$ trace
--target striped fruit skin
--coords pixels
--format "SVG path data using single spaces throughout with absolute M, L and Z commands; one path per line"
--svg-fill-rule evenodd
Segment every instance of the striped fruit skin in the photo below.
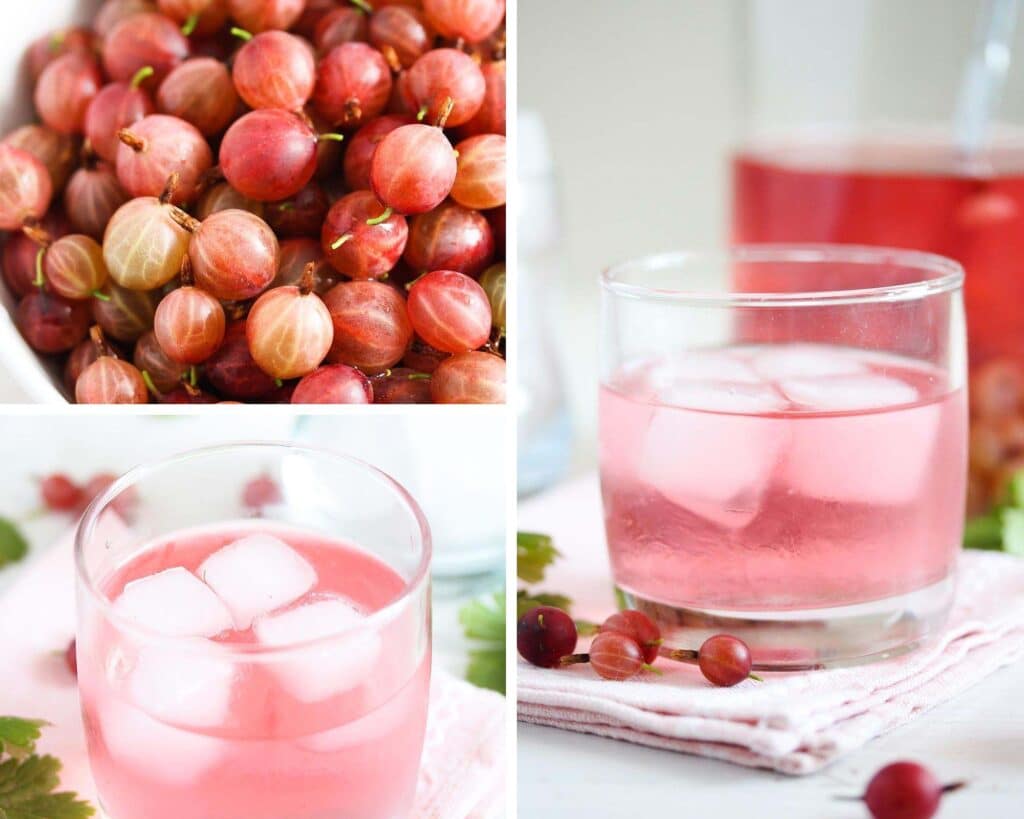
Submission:
M 384 206 L 371 191 L 360 190 L 347 194 L 334 203 L 323 222 L 321 237 L 323 251 L 331 265 L 339 272 L 353 279 L 370 280 L 386 276 L 396 265 L 407 245 L 409 231 L 406 219 L 400 214 L 387 212 Z
M 226 318 L 224 310 L 219 301 L 211 295 L 196 287 L 186 286 L 173 291 L 163 298 L 157 308 L 154 320 L 154 331 L 160 347 L 170 359 L 181 364 L 197 364 L 207 360 L 219 347 L 226 332 Z
M 486 210 L 506 204 L 506 140 L 504 136 L 493 134 L 484 134 L 466 139 L 456 145 L 458 172 L 450 195 L 455 201 L 467 208 Z
M 497 29 L 505 15 L 505 0 L 424 0 L 423 6 L 429 21 L 445 36 L 451 38 L 461 38 L 471 43 L 477 43 L 492 35 Z
M 109 356 L 102 356 L 86 368 L 76 382 L 75 395 L 77 402 L 81 404 L 137 404 L 148 403 L 148 392 L 141 374 L 133 365 Z
M 366 281 L 354 281 L 337 284 L 323 297 L 332 318 L 334 329 L 334 342 L 328 357 L 329 362 L 351 365 L 372 374 L 388 369 L 401 361 L 412 341 L 413 333 L 404 297 L 394 288 L 385 283 Z
M 415 271 L 454 270 L 462 273 L 478 279 L 494 258 L 495 252 L 495 241 L 492 229 L 486 217 L 477 211 L 464 207 L 453 201 L 446 201 L 430 212 L 416 216 L 411 220 L 408 240 L 402 257 Z
M 596 673 L 604 679 L 615 680 L 626 680 L 636 675 L 643 666 L 643 654 L 636 641 L 620 633 L 614 632 L 602 632 L 595 637 L 589 650 L 590 662 Z
M 26 221 L 37 220 L 43 217 L 49 207 L 53 191 L 50 176 L 45 166 L 34 156 L 25 151 L 6 145 L 0 145 L 0 230 L 18 230 Z
M 270 286 L 278 271 L 280 248 L 276 235 L 266 222 L 247 210 L 229 209 L 214 213 L 195 229 L 189 249 L 196 284 L 220 300 L 244 300 L 257 296 Z
M 415 123 L 401 126 L 387 134 L 378 144 L 370 164 L 370 182 L 372 190 L 383 204 L 404 215 L 424 213 L 440 205 L 450 193 L 457 174 L 457 162 L 454 150 L 441 128 Z
M 498 404 L 506 402 L 506 361 L 499 356 L 484 352 L 473 351 L 453 355 L 443 360 L 435 369 L 431 378 L 431 394 L 437 404 Z
M 43 262 L 44 278 L 54 292 L 65 298 L 76 300 L 87 299 L 107 282 L 108 275 L 101 246 L 89 236 L 74 234 L 59 238 L 46 250 Z
M 285 380 L 304 376 L 314 371 L 328 355 L 333 339 L 333 325 L 330 313 L 321 298 L 312 292 L 305 293 L 297 286 L 284 286 L 265 292 L 253 305 L 246 322 L 246 335 L 251 356 L 259 368 L 274 378 Z
M 489 339 L 492 319 L 490 303 L 485 291 L 475 280 L 457 271 L 439 270 L 425 274 L 413 284 L 408 294 L 408 312 L 414 331 L 429 345 L 445 352 L 454 353 L 467 352 L 483 346 Z

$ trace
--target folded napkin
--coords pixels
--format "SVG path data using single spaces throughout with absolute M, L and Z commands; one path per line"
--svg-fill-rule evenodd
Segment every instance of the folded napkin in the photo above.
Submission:
M 518 672 L 518 708 L 520 720 L 711 757 L 790 774 L 813 773 L 849 751 L 959 693 L 1001 667 L 1024 657 L 1024 559 L 996 553 L 967 552 L 962 556 L 956 605 L 944 633 L 924 648 L 890 661 L 837 670 L 767 675 L 765 683 L 746 681 L 728 690 L 709 686 L 695 667 L 663 660 L 656 663 L 663 676 L 647 674 L 625 682 L 602 681 L 585 664 L 557 670 L 538 669 L 520 661 Z M 592 475 L 564 485 L 521 506 L 519 528 L 550 533 L 564 557 L 552 566 L 543 587 L 573 597 L 575 616 L 600 622 L 614 607 L 597 478 Z
M 75 595 L 71 536 L 34 559 L 17 582 L 0 600 L 0 714 L 43 719 L 51 723 L 38 744 L 40 751 L 54 755 L 63 761 L 62 787 L 96 804 L 95 789 L 89 769 L 75 681 L 65 666 L 63 651 L 75 631 Z M 426 739 L 413 819 L 495 819 L 503 815 L 504 794 L 505 700 L 500 695 L 474 687 L 435 667 L 433 671 Z

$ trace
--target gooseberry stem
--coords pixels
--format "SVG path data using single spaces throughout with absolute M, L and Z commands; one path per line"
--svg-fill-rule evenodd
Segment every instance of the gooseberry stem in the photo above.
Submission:
M 145 150 L 147 144 L 145 140 L 140 138 L 126 129 L 121 129 L 117 134 L 119 141 L 131 148 L 137 152 L 141 152 Z
M 22 231 L 30 240 L 43 247 L 47 247 L 52 243 L 52 239 L 50 235 L 39 223 L 34 220 L 29 220 L 24 223 L 22 227 Z
M 301 295 L 306 296 L 313 292 L 315 285 L 315 274 L 317 262 L 308 262 L 304 268 L 302 275 L 298 284 L 299 290 Z
M 105 302 L 111 302 L 111 297 L 101 291 L 97 289 L 92 291 L 91 295 L 98 300 Z
M 344 135 L 337 133 L 327 133 L 318 135 L 318 140 L 325 140 L 338 142 L 342 142 L 344 139 Z
M 674 649 L 663 646 L 659 648 L 659 655 L 678 662 L 693 664 L 698 663 L 699 653 L 697 650 L 683 649 Z
M 169 213 L 172 219 L 181 227 L 191 233 L 195 233 L 201 225 L 201 221 L 191 216 L 179 208 L 173 206 Z
M 106 341 L 102 328 L 99 325 L 93 324 L 89 331 L 89 335 L 92 342 L 97 353 L 98 357 L 116 357 Z
M 367 14 L 372 14 L 374 10 L 372 5 L 366 0 L 350 0 L 353 6 L 354 6 L 359 10 Z
M 385 45 L 380 48 L 381 52 L 392 71 L 397 74 L 401 71 L 402 67 L 401 61 L 394 47 L 390 45 Z
M 191 36 L 194 33 L 199 21 L 199 14 L 193 14 L 186 20 L 181 29 L 182 34 L 187 37 Z
M 188 287 L 194 285 L 194 279 L 191 261 L 187 252 L 182 259 L 181 266 L 179 272 L 179 279 L 181 287 Z
M 331 248 L 333 250 L 337 250 L 348 241 L 353 238 L 353 234 L 346 233 L 337 239 L 336 241 L 332 243 Z
M 151 66 L 145 66 L 137 71 L 131 80 L 130 84 L 133 89 L 138 89 L 143 82 L 154 75 L 156 70 Z
M 393 214 L 393 210 L 391 207 L 387 207 L 379 216 L 365 220 L 367 225 L 374 226 L 382 223 L 388 220 Z
M 35 264 L 35 270 L 36 274 L 33 283 L 36 286 L 40 288 L 44 287 L 45 281 L 43 273 L 43 261 L 46 251 L 46 246 L 40 247 L 36 255 Z
M 160 392 L 156 388 L 150 375 L 147 370 L 142 370 L 141 373 L 143 380 L 148 390 L 155 396 L 160 396 Z
M 454 100 L 450 97 L 447 96 L 439 111 L 435 126 L 439 128 L 444 128 L 450 115 L 454 107 Z
M 253 40 L 253 34 L 245 29 L 238 27 L 232 27 L 229 32 L 234 36 L 247 42 Z
M 180 179 L 179 173 L 175 170 L 169 177 L 160 198 L 161 204 L 168 204 L 171 200 L 173 198 L 174 192 L 178 186 Z
M 659 649 L 658 655 L 677 662 L 694 665 L 699 664 L 699 660 L 700 652 L 696 650 L 674 648 L 669 648 L 662 645 Z M 751 672 L 747 674 L 747 678 L 760 682 L 764 682 L 764 679 L 758 675 Z

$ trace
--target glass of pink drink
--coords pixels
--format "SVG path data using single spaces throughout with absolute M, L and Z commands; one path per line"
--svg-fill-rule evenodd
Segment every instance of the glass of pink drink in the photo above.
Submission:
M 793 669 L 846 663 L 908 651 L 942 626 L 952 600 L 956 559 L 962 535 L 966 452 L 965 349 L 960 267 L 949 259 L 913 252 L 858 246 L 742 246 L 720 256 L 683 254 L 647 258 L 613 268 L 604 275 L 600 455 L 606 531 L 615 582 L 627 605 L 647 611 L 681 644 L 694 646 L 712 633 L 729 632 L 748 642 L 758 668 Z
M 426 722 L 430 669 L 429 529 L 415 501 L 395 481 L 367 464 L 334 454 L 282 444 L 246 444 L 200 450 L 131 471 L 90 507 L 80 525 L 76 549 L 78 580 L 78 678 L 90 760 L 101 804 L 111 819 L 397 819 L 411 812 Z M 261 474 L 271 478 L 257 512 L 244 499 L 246 484 Z M 129 523 L 119 516 L 130 496 L 136 508 Z

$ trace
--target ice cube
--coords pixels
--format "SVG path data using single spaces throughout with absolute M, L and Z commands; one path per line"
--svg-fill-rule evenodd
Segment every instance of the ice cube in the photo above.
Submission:
M 266 615 L 257 619 L 254 625 L 255 635 L 264 646 L 283 647 L 337 634 L 320 644 L 290 652 L 269 666 L 278 676 L 281 682 L 296 698 L 305 702 L 320 701 L 357 687 L 370 677 L 380 649 L 380 638 L 375 629 L 363 624 L 366 616 L 345 599 L 334 597 L 324 597 L 279 613 Z
M 786 420 L 747 414 L 742 412 L 779 410 L 787 405 L 780 395 L 759 390 L 752 393 L 724 392 L 706 383 L 679 400 L 691 406 L 720 409 L 725 405 L 739 414 L 721 414 L 664 407 L 653 410 L 640 450 L 633 456 L 637 475 L 669 501 L 720 525 L 738 529 L 750 522 L 759 512 L 762 496 L 787 442 L 789 431 Z
M 226 741 L 168 726 L 113 697 L 103 699 L 98 718 L 104 743 L 115 764 L 161 783 L 180 786 L 194 783 L 225 757 L 229 748 Z
M 317 581 L 315 568 L 297 552 L 283 541 L 270 535 L 261 533 L 247 536 L 224 547 L 206 559 L 197 572 L 230 609 L 236 629 L 247 630 L 257 617 L 293 603 L 313 588 Z
M 391 698 L 383 705 L 352 721 L 322 732 L 301 738 L 297 743 L 305 749 L 320 753 L 334 752 L 347 748 L 356 748 L 385 740 L 390 746 L 407 745 L 414 742 L 409 729 L 415 731 L 418 724 L 417 713 L 422 713 L 425 708 L 427 695 L 426 684 L 407 684 L 397 695 Z
M 227 723 L 236 668 L 228 659 L 217 655 L 217 645 L 210 641 L 201 639 L 185 639 L 165 645 L 148 645 L 141 650 L 128 677 L 128 689 L 131 700 L 146 713 L 162 721 L 190 727 L 212 727 Z
M 794 403 L 809 409 L 825 411 L 839 411 L 859 409 L 877 409 L 914 403 L 918 398 L 918 392 L 913 386 L 899 379 L 874 373 L 811 378 L 786 379 L 780 382 L 779 387 Z
M 861 354 L 841 348 L 810 344 L 782 344 L 767 346 L 759 349 L 752 359 L 752 368 L 763 380 L 772 381 L 793 378 L 815 378 L 825 376 L 849 375 L 867 372 L 868 368 L 859 357 Z
M 789 406 L 788 401 L 771 385 L 764 383 L 748 383 L 720 381 L 684 382 L 676 383 L 659 391 L 658 398 L 660 403 L 678 407 L 727 413 L 739 413 L 746 414 L 782 411 Z
M 128 583 L 113 605 L 117 613 L 139 625 L 164 635 L 184 637 L 210 637 L 232 628 L 231 613 L 218 596 L 204 583 L 184 568 L 176 567 Z
M 784 480 L 794 491 L 806 496 L 850 503 L 896 505 L 912 503 L 920 497 L 921 488 L 932 468 L 941 415 L 939 406 L 931 403 L 892 411 L 828 417 L 804 417 L 796 421 L 792 444 L 786 458 Z
M 692 351 L 669 359 L 652 368 L 649 375 L 651 384 L 656 391 L 663 390 L 681 382 L 710 380 L 739 383 L 755 384 L 761 381 L 748 362 L 735 355 L 720 351 Z

